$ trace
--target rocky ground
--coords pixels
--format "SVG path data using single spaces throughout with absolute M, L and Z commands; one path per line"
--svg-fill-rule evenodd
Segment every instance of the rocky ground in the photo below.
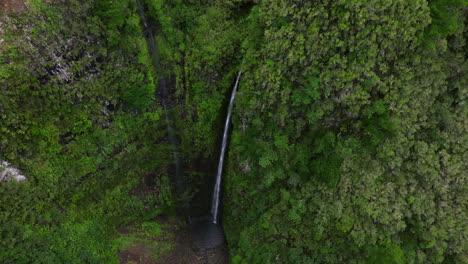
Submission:
M 159 235 L 141 242 L 135 243 L 119 251 L 120 263 L 124 264 L 215 264 L 223 264 L 228 262 L 228 253 L 226 245 L 222 245 L 214 249 L 202 250 L 198 248 L 193 242 L 189 226 L 183 226 L 174 219 L 169 219 L 165 217 L 159 217 L 151 221 L 158 223 L 162 228 L 162 233 Z M 120 234 L 126 236 L 131 236 L 132 230 L 131 226 L 120 229 Z M 154 246 L 147 246 L 151 244 Z

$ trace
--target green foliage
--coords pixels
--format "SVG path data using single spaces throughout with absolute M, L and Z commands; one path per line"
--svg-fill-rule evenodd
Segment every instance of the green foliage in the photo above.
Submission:
M 330 132 L 328 132 L 323 135 L 319 135 L 315 136 L 316 140 L 313 145 L 313 149 L 312 153 L 316 154 L 311 163 L 312 170 L 316 178 L 331 187 L 335 187 L 339 180 L 340 172 L 340 168 L 342 160 L 338 152 L 337 147 L 336 138 L 334 134 Z
M 404 253 L 400 247 L 396 244 L 389 242 L 387 242 L 384 247 L 374 248 L 369 249 L 367 254 L 368 254 L 367 264 L 368 263 L 372 263 L 393 264 L 401 264 L 406 263 L 404 256 Z
M 119 237 L 113 240 L 113 244 L 121 251 L 134 247 L 141 247 L 145 254 L 150 255 L 152 259 L 156 261 L 161 254 L 172 249 L 173 245 L 165 241 L 163 242 L 160 240 L 163 235 L 163 230 L 161 225 L 156 222 L 142 222 L 141 224 L 135 225 L 130 227 L 130 230 L 124 234 L 119 234 Z M 168 238 L 166 234 L 165 239 Z
M 175 76 L 180 116 L 177 125 L 184 132 L 180 134 L 184 154 L 189 160 L 211 157 L 223 124 L 225 104 L 238 68 L 244 72 L 234 108 L 232 137 L 225 176 L 224 224 L 234 263 L 439 263 L 447 257 L 463 264 L 467 255 L 463 253 L 465 208 L 463 188 L 452 183 L 464 178 L 462 156 L 466 149 L 466 128 L 463 124 L 466 77 L 465 57 L 466 33 L 463 25 L 466 11 L 461 1 L 330 1 L 326 3 L 301 1 L 220 1 L 214 2 L 148 0 L 151 13 L 160 26 L 167 59 Z
M 4 42 L 0 48 L 0 128 L 0 160 L 7 160 L 19 168 L 27 178 L 26 183 L 2 182 L 0 190 L 0 234 L 0 263 L 118 263 L 116 248 L 109 243 L 120 225 L 160 213 L 162 209 L 173 206 L 172 190 L 164 171 L 170 158 L 168 148 L 163 142 L 166 124 L 160 119 L 161 111 L 154 104 L 154 74 L 145 41 L 142 35 L 134 1 L 90 1 L 36 2 L 30 11 L 4 20 L 2 25 Z M 154 175 L 156 186 L 143 194 L 135 195 L 135 188 L 141 185 L 145 175 Z
M 219 135 L 218 127 L 222 124 L 225 115 L 223 110 L 226 99 L 232 88 L 233 80 L 237 74 L 237 69 L 232 67 L 232 60 L 240 60 L 239 45 L 244 38 L 238 27 L 245 24 L 244 17 L 238 17 L 232 9 L 234 4 L 227 1 L 222 2 L 204 3 L 195 1 L 188 3 L 177 1 L 149 0 L 147 2 L 149 13 L 160 26 L 161 33 L 156 38 L 163 62 L 167 66 L 166 70 L 175 76 L 175 96 L 174 101 L 180 103 L 173 109 L 177 127 L 183 130 L 180 140 L 182 153 L 187 160 L 197 159 L 199 157 L 212 157 L 216 152 Z
M 326 1 L 225 0 L 215 1 L 146 0 L 144 4 L 149 18 L 157 28 L 158 52 L 171 88 L 171 108 L 180 141 L 181 155 L 187 163 L 216 157 L 224 122 L 226 105 L 238 70 L 243 72 L 234 108 L 232 134 L 224 177 L 225 188 L 223 224 L 234 263 L 468 263 L 466 248 L 467 226 L 466 149 L 468 137 L 466 131 L 466 0 Z M 116 262 L 115 250 L 143 242 L 156 249 L 153 238 L 161 234 L 161 227 L 151 222 L 138 223 L 133 235 L 118 237 L 113 246 L 106 242 L 121 224 L 153 216 L 175 205 L 168 177 L 164 172 L 171 157 L 163 141 L 165 125 L 162 110 L 153 104 L 156 78 L 133 1 L 73 1 L 62 4 L 35 1 L 30 15 L 14 18 L 5 24 L 0 60 L 0 160 L 7 160 L 23 170 L 28 179 L 24 184 L 2 183 L 0 209 L 1 261 L 58 263 L 71 262 Z M 135 196 L 131 191 L 141 182 L 138 175 L 154 175 L 156 184 L 149 196 Z
M 433 0 L 435 1 L 430 1 L 429 5 L 431 13 L 431 17 L 432 21 L 430 26 L 426 28 L 425 35 L 426 35 L 424 40 L 428 47 L 435 49 L 436 45 L 435 43 L 437 40 L 444 39 L 451 35 L 452 35 L 463 27 L 465 22 L 463 21 L 464 17 L 463 11 L 463 7 L 468 7 L 468 3 L 464 0 Z
M 234 126 L 226 175 L 225 228 L 236 263 L 441 263 L 446 257 L 463 264 L 467 256 L 463 252 L 464 236 L 464 207 L 462 189 L 446 182 L 463 179 L 461 156 L 467 149 L 454 142 L 465 142 L 463 119 L 464 114 L 461 91 L 466 84 L 466 68 L 462 58 L 466 49 L 463 21 L 465 12 L 459 1 L 371 1 L 343 1 L 324 3 L 257 1 L 248 14 L 243 32 L 243 76 L 233 119 Z M 404 234 L 411 234 L 412 239 L 395 239 Z M 438 47 L 434 49 L 426 44 L 429 40 Z M 448 206 L 440 207 L 441 200 Z

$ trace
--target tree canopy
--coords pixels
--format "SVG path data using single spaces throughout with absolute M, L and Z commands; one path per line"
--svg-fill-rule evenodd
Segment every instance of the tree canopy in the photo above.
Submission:
M 177 199 L 170 183 L 171 150 L 167 143 L 166 125 L 159 102 L 157 84 L 158 78 L 145 39 L 145 30 L 153 30 L 164 72 L 170 86 L 171 108 L 181 157 L 188 166 L 201 162 L 216 164 L 226 107 L 238 70 L 243 72 L 233 112 L 232 130 L 224 176 L 222 222 L 233 263 L 386 263 L 390 264 L 433 263 L 468 263 L 467 110 L 468 67 L 467 54 L 467 0 L 351 0 L 329 1 L 226 0 L 214 1 L 148 0 L 142 1 L 150 25 L 142 26 L 135 1 L 90 0 L 46 1 L 29 1 L 29 11 L 2 17 L 0 51 L 0 162 L 7 161 L 27 178 L 21 182 L 0 182 L 0 263 L 116 263 L 116 245 L 109 242 L 122 224 L 152 217 L 165 208 L 175 208 Z M 155 181 L 149 193 L 135 191 L 149 174 Z

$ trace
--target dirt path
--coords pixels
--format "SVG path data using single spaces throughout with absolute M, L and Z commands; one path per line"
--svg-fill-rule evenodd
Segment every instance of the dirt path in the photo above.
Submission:
M 19 12 L 25 9 L 26 8 L 25 1 L 23 0 L 0 0 L 0 15 L 3 14 L 9 14 Z

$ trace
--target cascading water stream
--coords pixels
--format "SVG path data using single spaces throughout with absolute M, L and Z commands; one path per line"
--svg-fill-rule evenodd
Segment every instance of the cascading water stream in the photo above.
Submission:
M 161 103 L 162 104 L 167 128 L 168 138 L 170 144 L 172 149 L 172 154 L 174 162 L 175 167 L 175 171 L 176 187 L 179 193 L 182 193 L 184 190 L 182 182 L 182 166 L 177 148 L 177 143 L 173 127 L 172 127 L 170 118 L 168 110 L 167 98 L 168 94 L 167 87 L 166 78 L 162 69 L 161 61 L 159 55 L 156 45 L 153 33 L 147 21 L 145 16 L 143 7 L 140 0 L 136 0 L 138 10 L 144 29 L 149 48 L 149 52 L 152 57 L 153 66 L 155 67 L 158 74 L 158 86 L 157 86 L 160 91 Z M 188 212 L 188 203 L 184 203 L 184 207 Z M 190 217 L 187 211 L 187 213 L 190 222 Z
M 223 138 L 222 143 L 221 150 L 215 184 L 213 193 L 211 213 L 213 224 L 217 224 L 218 220 L 219 208 L 220 195 L 222 175 L 223 168 L 224 162 L 224 158 L 227 145 L 228 133 L 229 126 L 232 113 L 233 105 L 239 82 L 242 72 L 239 72 L 237 78 L 236 82 L 231 95 L 228 111 L 224 128 Z

